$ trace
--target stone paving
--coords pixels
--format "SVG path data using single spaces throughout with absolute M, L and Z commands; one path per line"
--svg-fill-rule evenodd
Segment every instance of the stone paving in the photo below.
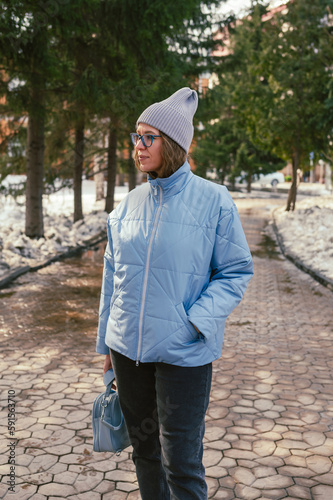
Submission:
M 228 320 L 222 358 L 214 363 L 212 394 L 207 416 L 204 459 L 210 499 L 294 499 L 333 500 L 333 392 L 332 379 L 333 357 L 333 294 L 282 257 L 268 233 L 261 231 L 269 214 L 266 200 L 237 201 L 254 258 L 255 274 L 244 299 Z M 0 497 L 8 499 L 56 500 L 60 498 L 83 500 L 140 500 L 129 448 L 119 456 L 92 452 L 91 408 L 94 398 L 103 390 L 102 377 L 103 357 L 94 353 L 98 300 L 101 275 L 101 254 L 90 252 L 85 261 L 74 260 L 55 264 L 34 274 L 28 274 L 0 293 L 1 389 L 1 430 L 2 436 L 0 464 Z M 15 493 L 8 492 L 10 444 L 13 440 L 8 434 L 7 391 L 15 391 L 17 421 L 15 432 Z

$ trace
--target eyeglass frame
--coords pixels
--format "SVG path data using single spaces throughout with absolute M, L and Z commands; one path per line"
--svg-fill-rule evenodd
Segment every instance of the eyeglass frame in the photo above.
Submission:
M 130 135 L 133 145 L 135 146 L 141 141 L 144 147 L 148 148 L 152 146 L 153 144 L 154 138 L 158 137 L 162 137 L 161 135 L 147 134 L 142 134 L 142 135 L 135 133 L 130 133 Z M 144 135 L 152 137 L 152 141 L 150 145 L 151 146 L 147 146 L 144 141 Z M 134 140 L 134 137 L 138 137 L 138 140 L 135 144 Z

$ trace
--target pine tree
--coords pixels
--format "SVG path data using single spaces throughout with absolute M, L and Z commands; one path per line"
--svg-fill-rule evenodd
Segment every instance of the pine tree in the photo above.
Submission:
M 327 131 L 323 125 L 323 119 L 326 112 L 325 103 L 327 99 L 329 82 L 331 78 L 332 52 L 332 41 L 331 28 L 328 22 L 328 13 L 327 2 L 320 0 L 313 0 L 309 2 L 295 0 L 288 3 L 286 8 L 266 22 L 263 37 L 260 63 L 257 72 L 263 83 L 261 96 L 256 98 L 257 111 L 253 127 L 258 143 L 269 147 L 272 151 L 286 159 L 291 159 L 293 168 L 293 177 L 287 203 L 286 210 L 294 210 L 296 202 L 297 184 L 297 171 L 303 164 L 307 164 L 310 152 L 320 152 L 327 148 Z

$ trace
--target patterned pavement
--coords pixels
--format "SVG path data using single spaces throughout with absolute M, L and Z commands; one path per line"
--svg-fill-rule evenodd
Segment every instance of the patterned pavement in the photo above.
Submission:
M 228 320 L 222 358 L 214 363 L 212 394 L 207 416 L 204 459 L 210 499 L 282 499 L 333 500 L 333 392 L 332 379 L 333 357 L 333 294 L 282 257 L 274 243 L 271 231 L 262 232 L 273 202 L 263 199 L 241 199 L 237 202 L 255 262 L 255 275 L 242 302 Z M 73 500 L 140 500 L 135 474 L 128 450 L 118 456 L 92 452 L 91 408 L 94 398 L 103 390 L 102 375 L 103 357 L 94 352 L 101 273 L 101 252 L 90 251 L 83 259 L 72 259 L 21 277 L 11 287 L 0 291 L 0 310 L 1 432 L 2 436 L 0 462 L 0 497 L 8 499 L 55 500 L 61 498 Z M 13 437 L 8 434 L 8 417 L 15 408 Z M 15 492 L 8 491 L 13 480 Z

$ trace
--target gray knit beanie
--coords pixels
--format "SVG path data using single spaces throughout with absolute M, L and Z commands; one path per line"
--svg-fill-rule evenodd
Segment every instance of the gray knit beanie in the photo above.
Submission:
M 193 117 L 196 111 L 198 104 L 198 99 L 197 92 L 185 86 L 177 91 L 168 98 L 160 102 L 154 103 L 142 112 L 137 121 L 136 126 L 140 123 L 145 123 L 157 129 L 167 135 L 183 148 L 188 153 L 193 136 Z

